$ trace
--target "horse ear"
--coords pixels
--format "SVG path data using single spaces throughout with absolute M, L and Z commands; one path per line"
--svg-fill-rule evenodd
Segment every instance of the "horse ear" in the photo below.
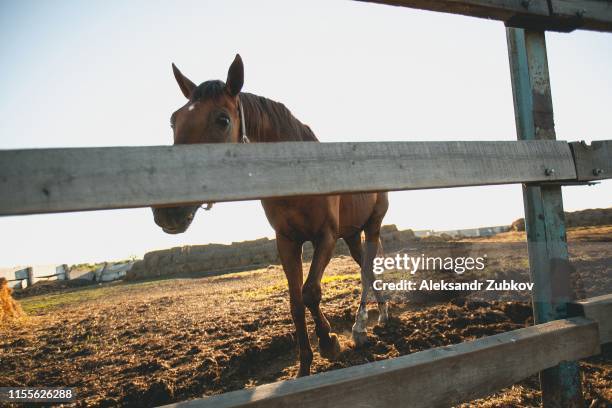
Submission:
M 242 88 L 244 81 L 244 68 L 242 60 L 239 54 L 236 54 L 236 56 L 228 71 L 228 74 L 226 84 L 226 88 L 231 95 L 234 96 L 238 95 Z
M 189 99 L 193 90 L 197 86 L 193 82 L 183 75 L 179 69 L 178 69 L 174 63 L 172 63 L 172 67 L 175 78 L 181 90 L 185 97 Z

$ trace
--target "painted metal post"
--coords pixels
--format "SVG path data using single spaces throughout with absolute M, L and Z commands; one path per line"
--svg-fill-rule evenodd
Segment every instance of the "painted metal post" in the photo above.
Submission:
M 523 185 L 523 194 L 531 279 L 535 283 L 532 295 L 535 324 L 567 317 L 568 303 L 573 300 L 570 278 L 571 267 L 569 263 L 561 187 L 557 186 L 537 186 Z M 514 28 L 507 28 L 507 37 L 513 93 L 517 135 L 519 140 L 540 139 L 556 139 L 555 133 L 551 92 L 544 32 Z M 578 362 L 565 362 L 557 366 L 541 371 L 540 378 L 544 407 L 584 407 L 581 386 Z M 550 174 L 554 173 L 554 168 L 542 168 L 543 173 Z

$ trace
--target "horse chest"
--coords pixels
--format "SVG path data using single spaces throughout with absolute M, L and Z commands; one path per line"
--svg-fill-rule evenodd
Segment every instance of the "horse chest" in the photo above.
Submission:
M 296 240 L 310 240 L 315 239 L 323 232 L 331 231 L 337 234 L 339 227 L 339 196 L 311 196 L 294 197 L 267 199 L 261 200 L 267 219 L 276 232 Z

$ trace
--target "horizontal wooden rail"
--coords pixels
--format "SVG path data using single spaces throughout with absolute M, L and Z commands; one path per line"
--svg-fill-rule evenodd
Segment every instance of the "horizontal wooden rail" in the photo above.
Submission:
M 574 156 L 578 181 L 589 181 L 602 179 L 606 179 L 612 177 L 612 140 L 607 140 L 603 141 L 594 141 L 589 145 L 583 142 L 574 142 L 570 144 L 571 149 Z
M 498 141 L 494 142 L 388 142 L 366 143 L 323 143 L 209 144 L 173 146 L 46 149 L 0 151 L 0 215 L 9 215 L 136 207 L 204 202 L 233 201 L 271 197 L 337 193 L 360 191 L 384 191 L 568 180 L 576 180 L 574 161 L 568 143 L 560 141 Z
M 352 408 L 357 407 L 396 407 L 401 406 L 420 407 L 447 406 L 485 396 L 517 382 L 546 368 L 552 367 L 565 360 L 575 360 L 598 354 L 600 350 L 596 323 L 580 317 L 560 320 L 455 345 L 438 348 L 392 359 L 336 370 L 299 379 L 274 383 L 206 398 L 168 405 L 175 408 L 282 407 Z
M 583 316 L 598 323 L 599 327 L 600 344 L 612 343 L 612 294 L 608 294 L 574 302 L 569 307 L 569 313 L 574 316 Z
M 604 0 L 358 0 L 363 1 L 430 10 L 503 21 L 508 26 L 536 29 L 568 32 L 577 29 L 581 29 L 612 32 L 612 2 Z

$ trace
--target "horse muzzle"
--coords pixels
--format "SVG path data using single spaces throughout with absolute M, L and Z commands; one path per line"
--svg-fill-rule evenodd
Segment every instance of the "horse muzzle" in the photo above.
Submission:
M 168 207 L 152 207 L 155 223 L 162 228 L 163 231 L 169 234 L 177 234 L 185 232 L 191 224 L 196 213 L 200 207 L 198 204 L 194 206 Z

